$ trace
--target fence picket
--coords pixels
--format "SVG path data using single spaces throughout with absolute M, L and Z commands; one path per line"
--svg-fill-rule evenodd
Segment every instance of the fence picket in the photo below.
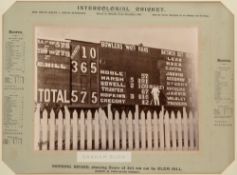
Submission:
M 108 147 L 111 151 L 113 148 L 113 118 L 111 108 L 111 104 L 109 104 L 108 107 Z
M 176 132 L 177 128 L 176 130 L 175 115 L 173 111 L 171 113 L 170 125 L 171 129 L 171 135 L 172 145 L 171 149 L 174 150 L 176 150 L 176 143 L 177 145 L 176 138 Z
M 122 111 L 121 118 L 121 134 L 122 138 L 121 136 L 122 140 L 122 149 L 125 150 L 126 150 L 126 140 L 127 142 L 126 133 L 127 135 L 126 128 L 126 115 L 124 111 Z
M 106 129 L 107 131 L 105 120 L 106 122 L 106 115 L 104 111 L 100 108 L 99 111 L 100 123 L 101 133 L 100 138 L 101 136 L 101 149 L 104 150 L 106 149 Z
M 119 115 L 118 111 L 115 111 L 115 118 L 114 122 L 115 134 L 115 149 L 118 150 L 120 149 L 120 128 L 119 123 L 120 123 L 119 119 Z
M 181 117 L 181 113 L 179 110 L 177 113 L 177 123 L 176 124 L 177 128 L 178 142 L 178 150 L 182 150 L 182 123 L 181 119 L 182 121 Z
M 73 150 L 77 150 L 78 148 L 78 114 L 76 110 L 74 110 L 72 116 L 73 114 L 72 123 L 72 131 L 73 139 L 72 137 L 73 146 Z
M 40 124 L 41 122 L 40 119 L 41 121 L 40 116 L 40 104 L 37 104 L 35 111 L 34 122 L 34 149 L 36 150 L 40 150 L 40 141 L 41 143 L 40 138 L 41 127 Z
M 140 137 L 139 122 L 139 112 L 138 105 L 135 106 L 134 122 L 134 129 L 135 143 L 135 149 L 139 149 L 140 148 L 139 144 L 140 146 Z
M 193 124 L 194 126 L 194 121 L 193 116 L 191 110 L 189 113 L 189 134 L 190 138 L 189 136 L 190 142 L 190 144 L 189 149 L 192 150 L 194 149 L 194 128 Z
M 151 117 L 151 113 L 149 110 L 147 113 L 146 126 L 147 140 L 147 149 L 151 150 L 152 148 L 152 130 Z
M 183 132 L 182 130 L 183 138 L 183 143 L 184 141 L 183 146 L 183 150 L 188 150 L 188 128 L 187 117 L 187 113 L 185 107 L 183 109 L 183 115 L 182 124 Z
M 141 149 L 146 149 L 146 132 L 145 119 L 145 115 L 144 111 L 141 111 L 141 115 L 140 113 L 141 117 L 140 123 L 141 129 Z
M 58 135 L 58 139 L 57 141 L 58 147 L 57 146 L 58 150 L 62 150 L 63 146 L 63 114 L 61 110 L 61 108 L 58 113 L 57 125 Z
M 198 117 L 194 111 L 193 113 L 194 120 L 194 124 L 195 130 L 194 128 L 195 134 L 195 150 L 197 150 L 199 145 L 198 129 L 199 126 L 198 125 L 198 118 L 196 117 Z
M 70 141 L 71 135 L 70 137 L 71 132 L 70 128 L 71 130 L 70 115 L 68 108 L 66 106 L 64 107 L 65 115 L 64 123 L 65 129 L 65 148 L 66 150 L 70 150 L 70 145 L 71 139 Z
M 153 113 L 153 123 L 152 121 L 153 125 L 153 128 L 152 126 L 153 130 L 153 143 L 154 141 L 153 149 L 157 150 L 158 148 L 158 124 L 157 117 L 157 113 L 155 110 Z
M 164 119 L 165 129 L 165 148 L 166 150 L 170 150 L 170 123 L 169 114 L 167 110 L 165 113 Z
M 49 121 L 49 134 L 50 132 L 49 137 L 49 149 L 51 150 L 55 150 L 55 113 L 53 109 L 51 109 Z
M 164 110 L 163 107 L 159 114 L 159 121 L 158 119 L 159 125 L 159 139 L 160 145 L 159 149 L 162 150 L 164 150 Z
M 48 144 L 48 113 L 45 108 L 43 112 L 43 117 L 41 121 L 42 121 L 42 125 L 41 123 L 42 129 L 42 143 L 41 141 L 42 146 L 42 150 L 47 150 Z
M 94 120 L 94 146 L 95 150 L 98 150 L 99 148 L 99 138 L 100 140 L 99 136 L 99 132 L 100 134 L 99 130 L 100 132 L 99 125 L 99 114 L 97 110 L 95 111 Z
M 87 132 L 86 130 L 87 138 L 87 140 L 86 138 L 87 142 L 87 150 L 91 150 L 92 148 L 92 115 L 91 110 L 88 110 L 87 114 L 86 127 Z
M 79 126 L 80 136 L 80 140 L 79 138 L 80 142 L 80 149 L 83 150 L 85 149 L 85 114 L 84 110 L 81 110 L 80 113 Z
M 127 127 L 128 125 L 128 149 L 131 150 L 133 149 L 133 126 L 132 113 L 133 112 L 129 111 L 128 116 Z

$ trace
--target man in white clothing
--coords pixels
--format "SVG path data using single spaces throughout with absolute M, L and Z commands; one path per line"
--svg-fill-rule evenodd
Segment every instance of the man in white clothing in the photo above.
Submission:
M 160 96 L 160 91 L 157 85 L 153 87 L 151 91 L 152 97 L 153 97 L 154 105 L 159 106 L 160 105 L 159 94 Z

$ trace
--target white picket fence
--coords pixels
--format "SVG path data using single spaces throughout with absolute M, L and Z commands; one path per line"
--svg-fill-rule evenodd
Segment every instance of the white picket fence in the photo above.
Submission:
M 136 107 L 135 112 L 130 111 L 126 112 L 111 111 L 111 105 L 108 105 L 107 111 L 101 108 L 94 110 L 74 110 L 70 112 L 67 106 L 60 110 L 56 113 L 53 109 L 49 112 L 45 109 L 41 109 L 40 104 L 38 104 L 35 112 L 34 127 L 34 146 L 35 150 L 198 150 L 198 120 L 196 115 L 192 111 L 187 112 L 185 108 L 181 109 L 183 111 L 166 111 L 163 106 L 159 112 L 155 111 L 151 112 L 149 110 L 145 112 L 141 110 L 140 113 L 137 104 Z

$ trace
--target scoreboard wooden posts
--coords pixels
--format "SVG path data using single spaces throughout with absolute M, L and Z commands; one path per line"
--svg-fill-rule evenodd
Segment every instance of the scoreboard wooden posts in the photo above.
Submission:
M 37 50 L 37 103 L 67 104 L 75 107 L 90 108 L 96 108 L 110 104 L 125 105 L 166 106 L 181 107 L 186 106 L 191 107 L 195 105 L 194 80 L 194 76 L 192 72 L 193 67 L 191 58 L 187 53 L 165 49 L 154 48 L 143 46 L 142 44 L 136 45 L 103 41 L 96 43 L 75 40 L 61 41 L 53 41 L 42 39 L 38 39 Z

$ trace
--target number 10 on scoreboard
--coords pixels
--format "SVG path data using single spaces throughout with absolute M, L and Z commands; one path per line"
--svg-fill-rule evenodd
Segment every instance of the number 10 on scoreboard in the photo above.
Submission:
M 71 100 L 72 104 L 78 104 L 83 107 L 87 107 L 89 105 L 98 105 L 99 99 L 99 60 L 98 45 L 93 43 L 77 41 L 72 40 L 71 43 L 71 88 L 72 94 L 71 92 L 72 97 Z

